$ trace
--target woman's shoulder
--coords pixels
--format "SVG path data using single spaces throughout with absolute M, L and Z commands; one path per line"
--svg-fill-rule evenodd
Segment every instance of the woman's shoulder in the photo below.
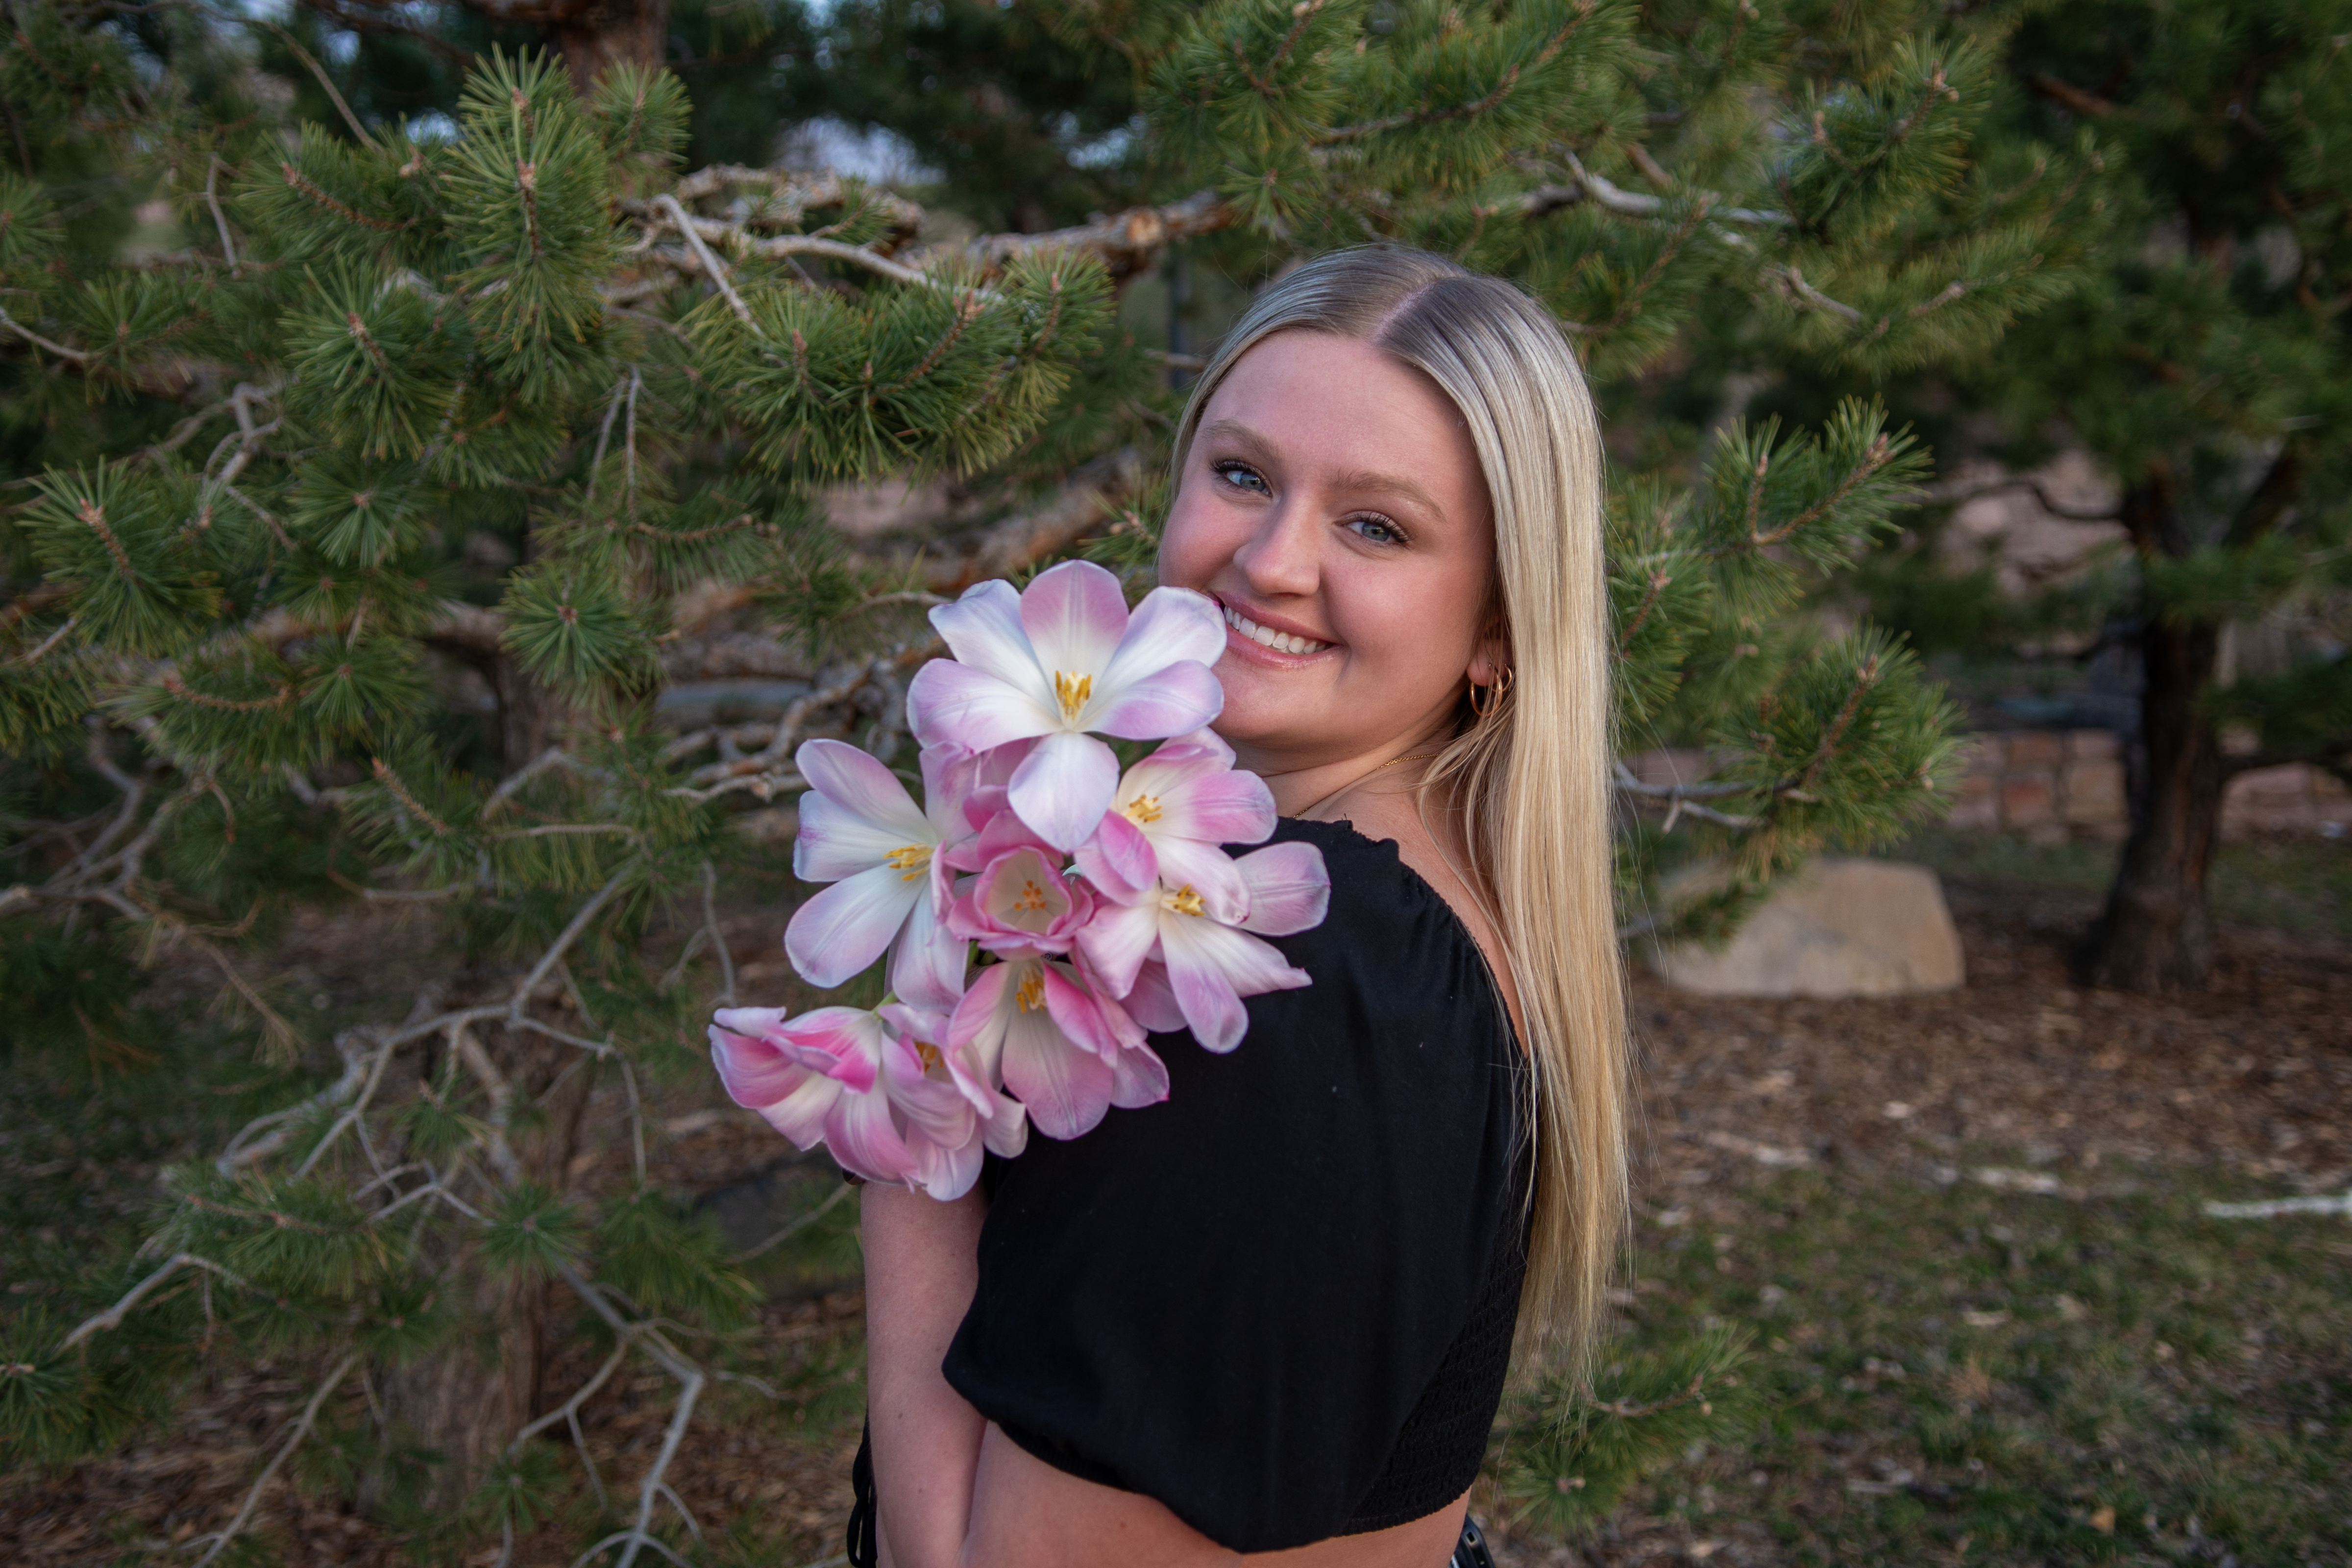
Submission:
M 1516 1039 L 1518 1022 L 1516 991 L 1501 946 L 1470 888 L 1409 804 L 1400 812 L 1391 799 L 1347 800 L 1339 803 L 1353 815 L 1326 818 L 1281 818 L 1274 840 L 1308 842 L 1321 848 L 1332 882 L 1329 913 L 1313 947 L 1386 948 L 1398 951 L 1411 970 L 1475 971 L 1488 999 L 1500 999 Z

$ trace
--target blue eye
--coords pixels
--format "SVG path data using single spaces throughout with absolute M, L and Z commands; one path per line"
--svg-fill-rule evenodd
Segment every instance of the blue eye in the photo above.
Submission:
M 1224 460 L 1211 464 L 1211 471 L 1232 488 L 1256 494 L 1270 495 L 1270 488 L 1263 477 L 1246 464 L 1233 460 Z
M 1404 535 L 1397 526 L 1385 518 L 1373 515 L 1349 519 L 1347 524 L 1368 542 L 1377 545 L 1392 545 L 1405 542 Z

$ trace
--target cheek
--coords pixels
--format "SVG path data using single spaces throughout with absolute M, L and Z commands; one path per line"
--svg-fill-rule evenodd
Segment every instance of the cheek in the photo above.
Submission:
M 1201 496 L 1196 486 L 1188 482 L 1178 493 L 1162 531 L 1158 563 L 1158 579 L 1163 584 L 1205 590 L 1221 567 L 1233 557 L 1242 542 L 1220 509 Z

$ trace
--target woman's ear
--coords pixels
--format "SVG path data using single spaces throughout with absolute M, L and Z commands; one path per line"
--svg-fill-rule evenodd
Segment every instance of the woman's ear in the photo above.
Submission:
M 1501 637 L 1497 636 L 1482 639 L 1475 647 L 1466 670 L 1467 680 L 1475 687 L 1494 685 L 1507 679 L 1510 665 L 1508 644 Z

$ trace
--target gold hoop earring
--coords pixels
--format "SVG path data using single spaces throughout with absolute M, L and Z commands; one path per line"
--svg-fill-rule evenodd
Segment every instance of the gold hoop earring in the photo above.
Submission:
M 1507 666 L 1493 683 L 1484 686 L 1474 684 L 1470 687 L 1469 700 L 1475 716 L 1482 722 L 1492 717 L 1499 709 L 1512 684 L 1513 673 Z M 1479 694 L 1483 691 L 1486 694 L 1485 703 L 1481 704 Z

